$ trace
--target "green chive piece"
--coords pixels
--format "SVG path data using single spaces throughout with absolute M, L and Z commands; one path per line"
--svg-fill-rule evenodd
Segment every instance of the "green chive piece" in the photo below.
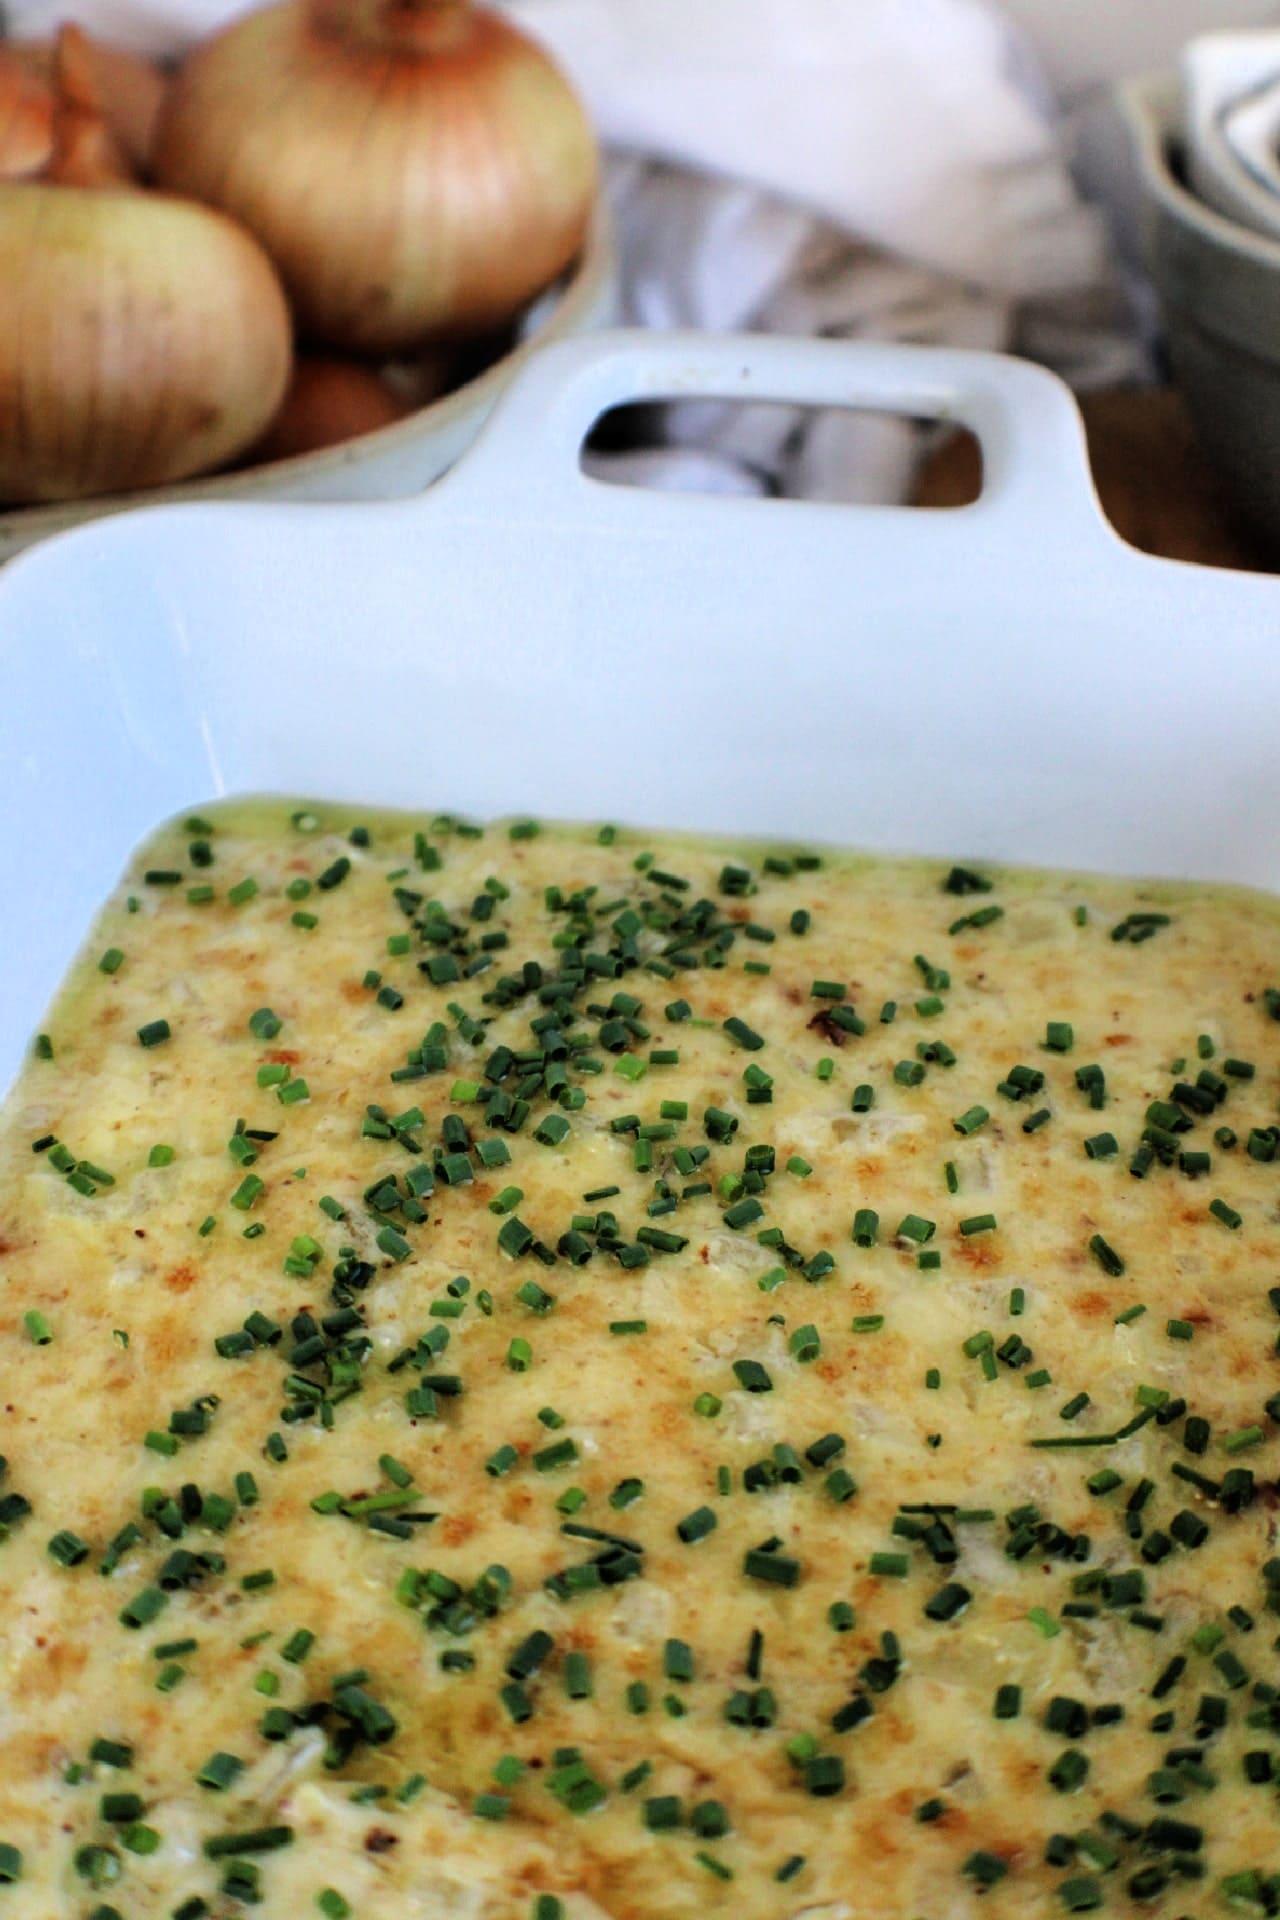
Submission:
M 60 1530 L 51 1537 L 47 1544 L 47 1550 L 51 1557 L 63 1566 L 69 1568 L 80 1564 L 88 1557 L 90 1550 L 89 1544 L 71 1530 Z
M 771 1391 L 773 1387 L 773 1381 L 767 1369 L 758 1361 L 748 1359 L 733 1362 L 733 1370 L 741 1387 L 749 1393 L 759 1393 Z
M 743 1557 L 743 1572 L 749 1577 L 766 1583 L 790 1588 L 798 1584 L 801 1572 L 800 1562 L 775 1550 L 749 1549 Z
M 800 1363 L 808 1363 L 818 1358 L 821 1352 L 821 1340 L 815 1325 L 807 1324 L 791 1332 L 788 1343 L 789 1351 Z
M 1125 1261 L 1109 1244 L 1100 1233 L 1095 1233 L 1088 1242 L 1089 1250 L 1103 1271 L 1110 1277 L 1120 1277 L 1126 1272 Z
M 224 1751 L 218 1751 L 213 1754 L 196 1773 L 195 1777 L 198 1784 L 214 1791 L 226 1791 L 244 1769 L 245 1762 L 235 1755 Z
M 879 1214 L 873 1209 L 860 1207 L 855 1214 L 852 1231 L 852 1238 L 855 1245 L 869 1249 L 877 1243 L 880 1223 Z
M 926 1618 L 939 1623 L 949 1623 L 967 1609 L 973 1597 L 971 1590 L 956 1582 L 948 1582 L 929 1598 L 923 1609 Z
M 249 1211 L 265 1190 L 265 1183 L 256 1174 L 247 1174 L 230 1197 L 230 1204 L 241 1211 Z
M 711 1508 L 703 1506 L 686 1515 L 676 1526 L 676 1533 L 684 1544 L 691 1545 L 707 1537 L 718 1525 L 717 1517 Z
M 207 1838 L 203 1844 L 203 1853 L 210 1859 L 228 1858 L 274 1851 L 291 1844 L 294 1838 L 294 1829 L 286 1824 L 236 1833 L 227 1833 Z

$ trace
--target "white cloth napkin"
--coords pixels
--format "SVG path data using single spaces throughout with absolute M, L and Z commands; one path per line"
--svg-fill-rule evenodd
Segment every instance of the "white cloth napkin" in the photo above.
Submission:
M 1054 347 L 1087 380 L 1095 349 L 1110 372 L 1139 364 L 1112 297 L 1101 222 L 1078 198 L 1061 148 L 1051 99 L 1025 44 L 984 0 L 507 0 L 507 11 L 551 47 L 584 92 L 615 156 L 610 181 L 621 237 L 623 315 L 639 325 L 755 329 L 839 338 L 874 337 L 992 348 L 1016 344 L 1020 315 L 1049 306 L 1060 314 Z M 922 436 L 904 422 L 867 414 L 705 406 L 669 408 L 660 430 L 671 454 L 608 459 L 628 477 L 701 487 L 721 485 L 846 500 L 900 499 L 908 486 Z M 676 449 L 697 449 L 692 466 Z
M 629 322 L 997 346 L 1015 344 L 1021 310 L 1061 309 L 1048 337 L 1086 380 L 1095 343 L 1111 373 L 1123 331 L 1109 302 L 1105 243 L 1099 218 L 1079 200 L 1061 149 L 1051 99 L 1026 45 L 988 0 L 503 0 L 506 12 L 551 48 L 584 93 L 611 156 L 609 180 L 621 241 L 621 316 Z M 701 407 L 669 410 L 660 436 L 673 450 L 697 448 L 697 462 L 647 454 L 623 470 L 686 484 L 876 499 L 900 497 L 917 437 L 903 424 L 863 416 Z M 18 33 L 43 33 L 64 16 L 136 49 L 170 54 L 242 9 L 236 0 L 3 0 Z
M 612 144 L 765 190 L 864 240 L 950 274 L 1014 293 L 1051 279 L 1073 281 L 1089 241 L 1070 217 L 1049 259 L 1022 243 L 1027 229 L 1046 215 L 1076 211 L 1041 100 L 1018 68 L 1018 46 L 999 14 L 975 0 L 509 0 L 508 12 L 552 45 L 591 103 Z
M 1280 30 L 1204 35 L 1190 42 L 1182 54 L 1182 70 L 1189 178 L 1196 192 L 1214 209 L 1270 238 L 1280 238 Z

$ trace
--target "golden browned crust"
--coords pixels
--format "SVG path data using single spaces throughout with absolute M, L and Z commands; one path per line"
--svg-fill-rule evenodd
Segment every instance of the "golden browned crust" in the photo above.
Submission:
M 0 1843 L 21 1849 L 22 1878 L 0 1888 L 0 1920 L 37 1920 L 110 1902 L 136 1920 L 200 1895 L 219 1913 L 253 1882 L 200 1851 L 210 1837 L 285 1825 L 292 1843 L 254 1856 L 267 1914 L 306 1913 L 331 1888 L 360 1916 L 524 1916 L 554 1893 L 572 1920 L 817 1913 L 860 1920 L 1051 1915 L 1093 1894 L 1112 1912 L 1208 1910 L 1227 1877 L 1263 1911 L 1277 1856 L 1277 1424 L 1277 1107 L 1280 1031 L 1265 991 L 1280 971 L 1274 903 L 1240 893 L 1001 873 L 986 893 L 947 893 L 944 868 L 826 856 L 821 865 L 634 832 L 483 833 L 370 815 L 367 847 L 337 807 L 300 831 L 277 801 L 215 810 L 211 833 L 170 827 L 134 863 L 48 1023 L 54 1058 L 33 1060 L 8 1102 L 0 1154 L 0 1386 L 9 1524 L 0 1548 Z M 556 998 L 499 986 L 535 959 L 545 988 L 574 938 L 605 961 L 560 1018 L 551 1076 L 585 1097 L 548 1098 L 539 1019 Z M 496 1047 L 524 1052 L 529 1118 L 506 1132 L 482 1083 Z M 431 1164 L 446 1115 L 471 1130 L 465 1161 L 405 1212 L 405 1175 Z M 405 1493 L 388 1533 L 330 1507 L 329 1494 Z M 257 1309 L 284 1335 L 231 1358 L 214 1349 Z M 118 1616 L 168 1566 L 162 1611 L 132 1631 Z M 352 1310 L 322 1355 L 290 1318 Z M 508 1663 L 535 1631 L 554 1644 L 513 1693 Z M 195 1780 L 215 1752 L 245 1763 L 222 1791 Z M 1145 1414 L 1126 1437 L 1079 1450 L 1036 1448 L 1034 1439 L 1113 1435 Z M 88 1764 L 96 1737 L 131 1747 L 132 1765 Z M 577 1592 L 562 1577 L 601 1556 L 605 1586 Z M 510 1258 L 497 1236 L 516 1221 L 542 1246 Z M 651 1832 L 645 1803 L 675 1797 L 679 1824 Z M 89 1549 L 68 1567 L 46 1545 L 66 1529 Z M 748 1148 L 768 1146 L 775 1170 L 742 1185 Z M 459 977 L 434 983 L 418 964 L 453 951 Z M 715 1528 L 687 1545 L 677 1523 L 707 1507 Z M 639 1552 L 563 1532 L 566 1521 L 636 1542 Z M 104 1578 L 103 1554 L 130 1519 L 140 1527 Z M 207 1395 L 207 1431 L 166 1436 Z M 110 1793 L 137 1793 L 135 1818 L 103 1818 Z M 879 1215 L 875 1246 L 853 1244 L 858 1209 Z M 733 1363 L 762 1365 L 772 1388 L 748 1392 Z M 1020 1717 L 994 1716 L 998 1688 L 1021 1688 Z M 1071 1051 L 1045 1046 L 1047 1021 L 1071 1023 Z M 427 1073 L 393 1083 L 427 1036 Z M 357 1667 L 375 1719 L 339 1683 Z M 1008 1098 L 1016 1063 L 1045 1085 Z

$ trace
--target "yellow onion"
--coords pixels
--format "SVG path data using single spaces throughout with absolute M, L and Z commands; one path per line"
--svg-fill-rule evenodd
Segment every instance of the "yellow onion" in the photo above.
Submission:
M 14 48 L 0 43 L 0 180 L 37 177 L 48 164 L 53 150 L 53 91 Z
M 358 352 L 396 352 L 429 340 L 457 340 L 500 327 L 570 263 L 581 245 L 595 190 L 596 158 L 593 135 L 576 95 L 549 57 L 512 26 L 466 0 L 285 0 L 238 20 L 188 58 L 169 92 L 157 129 L 154 164 L 160 183 L 225 209 L 257 235 L 279 267 L 303 330 L 321 341 Z
M 404 418 L 410 409 L 393 394 L 377 372 L 357 362 L 312 356 L 298 360 L 284 402 L 261 441 L 249 452 L 249 463 L 257 464 L 318 451 L 353 439 Z
M 224 463 L 260 436 L 284 395 L 291 358 L 290 322 L 279 280 L 258 245 L 226 218 L 205 208 L 135 189 L 0 184 L 0 498 L 11 503 L 64 500 L 169 483 Z
M 128 186 L 136 183 L 136 173 L 103 111 L 86 38 L 74 25 L 61 28 L 54 48 L 51 81 L 54 95 L 53 152 L 40 178 L 63 185 L 87 187 Z
M 55 42 L 17 42 L 0 44 L 0 178 L 43 177 L 51 157 L 55 90 L 65 93 L 68 86 L 81 99 L 91 92 L 97 108 L 128 166 L 137 173 L 147 165 L 155 122 L 167 83 L 156 67 L 147 60 L 93 38 L 75 25 L 62 26 Z
M 142 172 L 148 163 L 156 122 L 168 83 L 151 62 L 93 38 L 76 25 L 64 25 L 58 33 L 54 51 L 55 72 L 60 75 L 63 89 L 73 88 L 83 96 L 90 96 L 103 117 L 126 162 L 136 172 Z

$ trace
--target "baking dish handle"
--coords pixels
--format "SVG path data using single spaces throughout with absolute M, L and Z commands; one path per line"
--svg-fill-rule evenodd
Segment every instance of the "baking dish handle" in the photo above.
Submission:
M 659 333 L 633 330 L 557 344 L 532 356 L 499 404 L 475 445 L 434 493 L 447 492 L 455 504 L 482 499 L 522 516 L 573 503 L 577 512 L 588 511 L 593 497 L 618 496 L 634 507 L 635 493 L 593 481 L 581 469 L 582 446 L 593 425 L 609 410 L 632 402 L 713 399 L 869 410 L 960 424 L 971 429 L 983 448 L 984 482 L 981 497 L 967 512 L 984 520 L 992 534 L 1023 540 L 1034 526 L 1046 534 L 1108 531 L 1093 486 L 1081 417 L 1069 388 L 1057 376 L 1031 363 L 995 353 L 868 342 L 803 341 L 760 335 L 719 336 L 687 332 Z M 710 504 L 722 512 L 759 512 L 760 500 L 718 497 Z M 927 536 L 931 514 L 891 506 L 873 512 L 911 513 Z M 787 501 L 793 511 L 831 513 L 832 507 Z

